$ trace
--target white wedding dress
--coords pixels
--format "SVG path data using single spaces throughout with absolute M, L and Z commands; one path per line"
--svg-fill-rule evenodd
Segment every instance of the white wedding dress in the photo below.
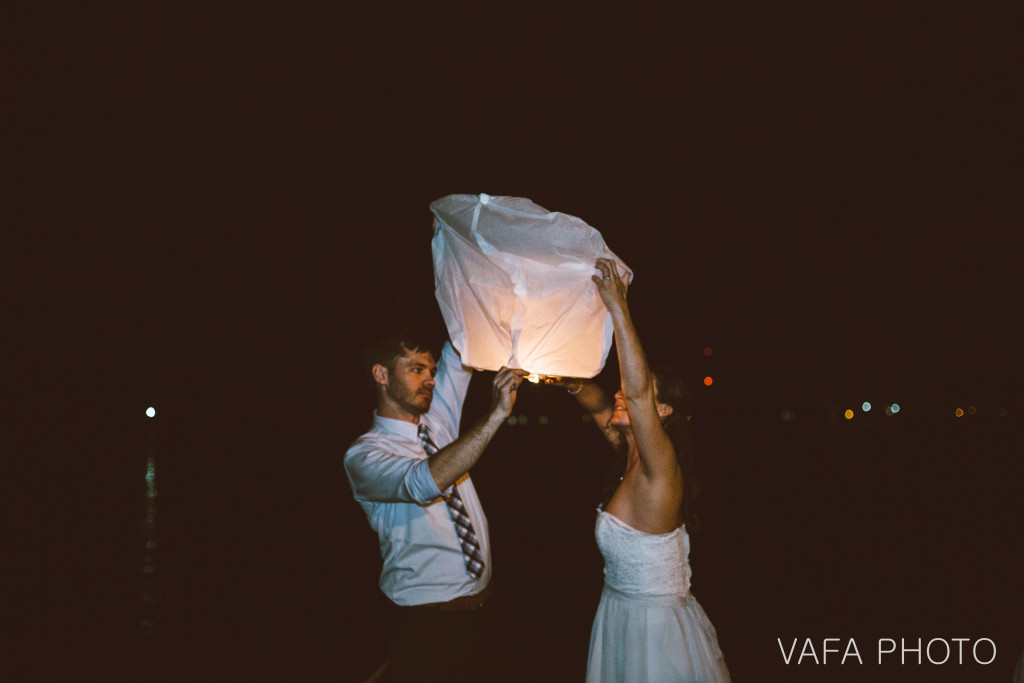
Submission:
M 605 560 L 605 584 L 592 629 L 586 683 L 730 682 L 730 678 L 713 626 L 690 591 L 689 538 L 684 525 L 669 533 L 653 535 L 637 530 L 599 508 L 595 532 L 599 548 Z

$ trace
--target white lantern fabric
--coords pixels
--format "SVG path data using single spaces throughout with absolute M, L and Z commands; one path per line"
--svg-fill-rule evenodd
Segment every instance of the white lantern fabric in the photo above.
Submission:
M 632 281 L 632 271 L 608 248 L 599 232 L 577 217 L 544 209 L 526 198 L 457 194 L 434 201 L 430 207 L 435 217 L 432 245 L 436 296 L 452 342 L 467 366 L 494 371 L 502 366 L 525 369 L 536 375 L 592 378 L 603 369 L 613 338 L 611 319 L 592 280 L 597 258 L 614 259 L 625 283 Z

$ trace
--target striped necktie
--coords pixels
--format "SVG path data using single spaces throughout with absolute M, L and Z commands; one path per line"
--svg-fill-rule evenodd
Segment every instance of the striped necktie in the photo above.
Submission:
M 454 523 L 466 564 L 467 572 L 478 580 L 481 576 L 485 565 L 479 543 L 475 535 L 472 524 L 457 488 L 454 483 L 451 488 L 451 494 L 444 497 L 450 517 Z M 438 448 L 431 438 L 426 424 L 420 423 L 418 430 L 420 440 L 424 450 L 429 456 L 437 452 Z

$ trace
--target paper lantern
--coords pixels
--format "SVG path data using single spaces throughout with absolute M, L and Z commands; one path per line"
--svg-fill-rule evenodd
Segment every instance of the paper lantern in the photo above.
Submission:
M 612 321 L 592 279 L 598 257 L 615 260 L 624 282 L 632 281 L 632 271 L 608 249 L 600 233 L 577 217 L 545 209 L 524 198 L 464 194 L 447 196 L 430 204 L 435 218 L 432 245 L 436 296 L 453 345 L 460 351 L 464 365 L 493 371 L 503 366 L 525 369 L 539 376 L 593 377 L 603 369 L 613 337 Z

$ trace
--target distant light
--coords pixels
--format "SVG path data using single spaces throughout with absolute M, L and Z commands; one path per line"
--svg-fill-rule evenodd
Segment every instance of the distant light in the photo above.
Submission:
M 887 416 L 891 417 L 894 413 L 894 412 L 891 405 L 886 407 L 885 412 L 886 416 Z
M 1000 408 L 999 413 L 1000 417 L 1005 417 L 1008 413 L 1007 409 L 1005 408 Z
M 712 349 L 709 345 L 704 348 L 704 355 L 709 358 L 712 354 Z
M 863 401 L 861 408 L 863 412 L 868 412 L 870 411 L 872 406 L 871 406 L 870 402 L 865 401 L 864 403 Z
M 895 403 L 893 403 L 890 407 L 892 413 L 894 413 L 894 414 L 899 412 L 901 408 L 900 408 L 899 404 Z
M 955 413 L 956 417 L 961 417 L 964 415 L 964 411 L 960 408 L 956 408 Z
M 539 424 L 544 425 L 548 424 L 548 417 L 545 415 L 541 415 L 538 419 Z
M 854 417 L 854 413 L 852 409 L 847 409 L 844 413 L 845 418 L 849 420 L 853 418 Z
M 713 382 L 713 380 L 711 376 L 707 376 L 704 378 L 704 382 L 705 386 L 711 386 Z
M 974 405 L 970 405 L 968 409 L 968 413 L 972 415 L 976 414 L 977 410 L 975 406 Z
M 515 425 L 517 422 L 517 417 L 513 415 L 507 418 L 507 423 L 510 425 Z
M 795 419 L 795 414 L 791 411 L 787 409 L 782 409 L 780 416 L 783 421 L 790 421 Z
M 528 416 L 524 414 L 519 416 L 518 421 L 519 425 L 527 425 L 529 420 Z
M 146 411 L 146 415 L 151 418 L 155 417 L 156 413 L 155 408 L 151 406 L 152 407 L 148 407 Z

